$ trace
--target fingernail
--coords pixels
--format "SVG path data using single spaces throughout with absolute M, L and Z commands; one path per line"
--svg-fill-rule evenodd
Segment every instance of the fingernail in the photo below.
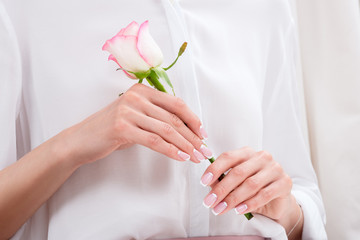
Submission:
M 213 154 L 211 150 L 204 145 L 203 144 L 200 148 L 200 150 L 203 154 L 204 156 L 208 158 L 208 159 L 213 157 Z
M 206 187 L 211 181 L 213 178 L 213 174 L 210 172 L 209 172 L 204 175 L 202 177 L 200 182 L 202 186 Z
M 234 209 L 236 213 L 236 214 L 240 214 L 244 213 L 247 209 L 248 208 L 246 204 L 242 204 L 240 205 Z
M 198 151 L 195 149 L 193 151 L 195 156 L 199 161 L 203 161 L 206 160 L 204 156 Z
M 209 138 L 208 137 L 207 133 L 202 125 L 200 127 L 200 132 L 202 136 L 205 140 Z
M 190 155 L 186 154 L 186 153 L 179 150 L 178 152 L 178 156 L 182 159 L 186 161 L 189 161 L 190 159 Z
M 214 209 L 212 211 L 214 215 L 217 215 L 224 211 L 228 205 L 227 204 L 226 202 L 222 202 L 220 203 L 214 207 Z
M 210 208 L 215 202 L 217 198 L 217 195 L 213 193 L 209 195 L 204 199 L 203 204 L 206 208 Z

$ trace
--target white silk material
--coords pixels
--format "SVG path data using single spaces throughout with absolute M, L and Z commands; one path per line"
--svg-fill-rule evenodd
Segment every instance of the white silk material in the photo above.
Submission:
M 164 67 L 171 63 L 183 42 L 188 41 L 188 49 L 175 66 L 168 73 L 176 92 L 201 119 L 209 135 L 208 145 L 217 157 L 223 152 L 249 146 L 257 150 L 265 149 L 271 153 L 293 179 L 293 193 L 304 211 L 305 223 L 303 233 L 303 239 L 326 239 L 324 228 L 325 214 L 316 178 L 302 134 L 298 99 L 295 81 L 296 60 L 294 23 L 289 4 L 286 0 L 243 0 L 239 1 L 189 0 L 173 1 L 165 0 L 133 1 L 109 0 L 79 1 L 61 0 L 2 0 L 0 7 L 0 60 L 1 100 L 0 169 L 8 166 L 29 151 L 66 128 L 75 124 L 112 102 L 120 92 L 125 92 L 134 82 L 118 71 L 115 63 L 107 61 L 108 53 L 101 50 L 103 43 L 121 29 L 134 20 L 140 23 L 149 20 L 151 34 L 164 53 Z M 208 163 L 195 164 L 188 162 L 177 162 L 141 146 L 135 146 L 128 149 L 115 152 L 103 159 L 79 168 L 43 206 L 22 226 L 13 239 L 159 239 L 230 235 L 256 235 L 274 239 L 287 239 L 284 228 L 272 220 L 258 214 L 250 221 L 232 211 L 220 216 L 214 216 L 209 209 L 203 207 L 202 202 L 209 190 L 200 185 L 199 181 Z

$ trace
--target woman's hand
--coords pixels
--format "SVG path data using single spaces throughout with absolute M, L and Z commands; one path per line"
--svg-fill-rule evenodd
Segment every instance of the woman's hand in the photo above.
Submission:
M 60 146 L 64 149 L 68 149 L 66 154 L 71 159 L 75 158 L 82 164 L 97 160 L 106 156 L 115 150 L 125 148 L 135 144 L 141 144 L 156 151 L 176 160 L 182 161 L 191 160 L 196 163 L 205 159 L 204 154 L 209 156 L 209 151 L 202 143 L 201 139 L 207 136 L 203 128 L 199 119 L 181 99 L 161 92 L 153 89 L 142 84 L 134 84 L 130 89 L 108 106 L 76 125 L 62 132 L 58 137 L 65 137 L 63 142 L 66 146 Z
M 242 214 L 250 212 L 262 214 L 274 220 L 283 225 L 288 234 L 299 218 L 301 210 L 291 193 L 292 185 L 292 180 L 284 171 L 280 164 L 276 162 L 270 154 L 264 151 L 256 152 L 248 146 L 241 149 L 224 153 L 212 164 L 207 169 L 201 179 L 201 183 L 212 187 L 210 193 L 204 198 L 204 205 L 213 209 L 214 215 L 223 214 L 230 210 L 234 209 L 237 214 Z M 220 183 L 217 179 L 225 172 L 231 169 Z M 300 234 L 302 227 L 302 221 L 301 223 Z
M 206 158 L 199 151 L 212 155 L 202 144 L 201 138 L 206 137 L 206 132 L 202 129 L 200 121 L 181 99 L 150 88 L 141 84 L 136 84 L 120 97 L 108 106 L 79 123 L 65 130 L 42 144 L 11 165 L 0 171 L 0 239 L 9 239 L 29 217 L 33 215 L 38 208 L 53 195 L 56 190 L 64 183 L 79 166 L 103 158 L 115 150 L 127 147 L 133 144 L 141 144 L 176 160 L 183 161 L 191 159 L 194 163 Z

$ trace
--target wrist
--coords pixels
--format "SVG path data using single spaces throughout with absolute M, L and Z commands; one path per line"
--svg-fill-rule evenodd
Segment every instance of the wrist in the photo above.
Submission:
M 283 226 L 289 239 L 301 239 L 302 232 L 303 226 L 303 215 L 302 210 L 300 206 L 297 202 L 295 198 L 292 194 L 290 194 L 289 199 L 289 206 L 287 210 L 280 219 L 276 221 Z
M 50 146 L 50 153 L 57 165 L 62 166 L 66 168 L 74 171 L 83 164 L 77 159 L 74 153 L 73 147 L 70 140 L 69 139 L 70 135 L 67 130 L 64 130 L 54 137 L 47 142 Z

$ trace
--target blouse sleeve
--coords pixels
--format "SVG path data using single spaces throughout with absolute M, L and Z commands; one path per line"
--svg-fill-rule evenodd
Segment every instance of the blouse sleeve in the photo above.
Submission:
M 269 55 L 274 55 L 271 57 L 280 58 L 278 66 L 273 66 L 274 63 L 269 63 L 266 82 L 263 93 L 263 149 L 271 153 L 276 161 L 280 163 L 285 171 L 293 179 L 293 184 L 292 193 L 303 210 L 304 218 L 303 239 L 326 239 L 325 224 L 325 212 L 315 173 L 310 158 L 307 145 L 303 135 L 304 131 L 302 130 L 299 94 L 296 84 L 296 37 L 293 23 L 291 23 L 288 31 L 282 41 L 275 43 L 277 46 L 271 49 Z M 277 68 L 279 71 L 272 70 Z
M 17 160 L 17 150 L 16 123 L 20 112 L 22 83 L 21 78 L 21 68 L 20 55 L 16 38 L 15 33 L 9 18 L 1 2 L 0 3 L 0 117 L 0 169 L 2 169 L 13 163 Z

